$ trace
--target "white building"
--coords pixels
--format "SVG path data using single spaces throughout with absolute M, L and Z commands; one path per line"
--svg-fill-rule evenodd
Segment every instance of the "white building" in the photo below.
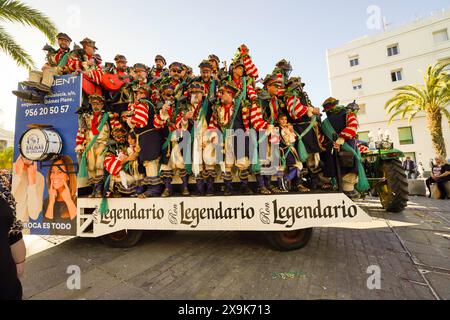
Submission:
M 0 128 L 0 152 L 9 147 L 13 147 L 14 141 L 14 136 L 13 132 L 8 131 Z
M 359 131 L 361 140 L 365 140 L 369 132 L 377 133 L 378 129 L 389 130 L 396 147 L 423 164 L 429 171 L 429 162 L 434 156 L 431 139 L 426 126 L 425 114 L 421 114 L 410 124 L 405 120 L 396 120 L 389 126 L 388 121 L 389 117 L 384 108 L 386 102 L 394 96 L 394 88 L 409 84 L 423 84 L 423 76 L 428 66 L 440 61 L 450 61 L 450 11 L 445 11 L 425 19 L 420 20 L 397 29 L 389 30 L 373 36 L 357 39 L 338 48 L 327 50 L 327 55 L 331 95 L 340 100 L 343 106 L 355 100 L 360 104 L 361 108 L 359 115 L 360 127 Z M 447 152 L 450 156 L 450 129 L 445 116 L 442 121 L 444 138 L 446 142 Z

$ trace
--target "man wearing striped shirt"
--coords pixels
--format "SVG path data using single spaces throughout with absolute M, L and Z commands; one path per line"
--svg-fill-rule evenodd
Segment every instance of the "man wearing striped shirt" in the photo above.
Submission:
M 343 106 L 339 106 L 339 101 L 334 98 L 329 98 L 324 102 L 323 107 L 327 115 L 327 118 L 331 125 L 337 133 L 337 138 L 333 141 L 329 141 L 327 151 L 324 159 L 326 164 L 324 169 L 328 177 L 337 177 L 336 168 L 332 154 L 332 150 L 336 150 L 333 152 L 339 152 L 345 143 L 351 147 L 356 151 L 358 147 L 356 138 L 358 129 L 358 121 L 355 112 Z M 359 197 L 359 193 L 355 190 L 355 186 L 358 182 L 358 174 L 357 159 L 353 158 L 353 166 L 344 166 L 340 165 L 340 169 L 342 178 L 342 187 L 345 194 L 354 199 Z M 340 157 L 340 163 L 342 160 Z
M 104 158 L 103 154 L 110 136 L 110 129 L 109 120 L 102 126 L 102 121 L 105 115 L 105 100 L 102 96 L 94 94 L 89 96 L 89 103 L 93 111 L 85 113 L 81 116 L 81 122 L 82 124 L 78 130 L 76 141 L 76 152 L 82 154 L 95 138 L 95 142 L 86 153 L 88 173 L 89 179 L 88 184 L 94 188 L 91 197 L 98 198 L 102 196 L 104 173 L 104 168 L 103 166 Z
M 161 147 L 163 142 L 162 131 L 156 127 L 154 121 L 157 114 L 156 108 L 149 100 L 150 90 L 149 86 L 141 84 L 133 88 L 134 94 L 134 103 L 130 104 L 127 111 L 122 114 L 122 119 L 127 123 L 129 127 L 137 136 L 139 156 L 139 162 L 145 167 L 145 178 L 140 181 L 140 185 L 145 187 L 145 192 L 140 195 L 141 198 L 154 197 L 161 195 L 161 179 L 158 174 L 159 168 L 159 163 L 161 155 Z

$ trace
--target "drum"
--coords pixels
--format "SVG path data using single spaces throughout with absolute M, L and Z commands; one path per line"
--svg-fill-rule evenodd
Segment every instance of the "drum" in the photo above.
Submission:
M 51 129 L 47 128 L 33 128 L 26 131 L 21 137 L 19 143 L 19 149 L 22 156 L 27 159 L 33 161 L 37 161 L 42 162 L 47 161 L 51 161 L 57 158 L 60 154 L 62 150 L 63 145 L 62 140 L 59 134 L 55 131 Z

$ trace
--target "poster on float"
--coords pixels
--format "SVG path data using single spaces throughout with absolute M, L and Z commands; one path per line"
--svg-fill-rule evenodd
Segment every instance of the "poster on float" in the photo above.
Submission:
M 76 228 L 77 212 L 77 177 L 78 163 L 75 151 L 76 143 L 75 141 L 78 127 L 78 118 L 76 113 L 81 104 L 82 89 L 81 76 L 67 75 L 55 77 L 54 83 L 52 87 L 52 94 L 46 96 L 43 104 L 37 104 L 27 103 L 18 98 L 16 113 L 15 144 L 12 191 L 17 203 L 17 217 L 24 223 L 24 234 L 41 235 L 60 235 L 75 236 L 77 232 Z M 19 84 L 19 91 L 28 90 L 26 86 Z

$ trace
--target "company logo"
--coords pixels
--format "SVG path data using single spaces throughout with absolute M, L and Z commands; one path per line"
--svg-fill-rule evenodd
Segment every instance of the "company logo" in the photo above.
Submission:
M 32 134 L 27 140 L 27 144 L 30 146 L 34 146 L 38 145 L 40 140 L 38 136 L 36 134 Z
M 46 142 L 43 138 L 40 131 L 36 131 L 36 129 L 29 131 L 24 138 L 22 142 L 22 149 L 25 156 L 31 160 L 35 160 L 39 159 L 41 155 L 45 153 L 46 146 Z

